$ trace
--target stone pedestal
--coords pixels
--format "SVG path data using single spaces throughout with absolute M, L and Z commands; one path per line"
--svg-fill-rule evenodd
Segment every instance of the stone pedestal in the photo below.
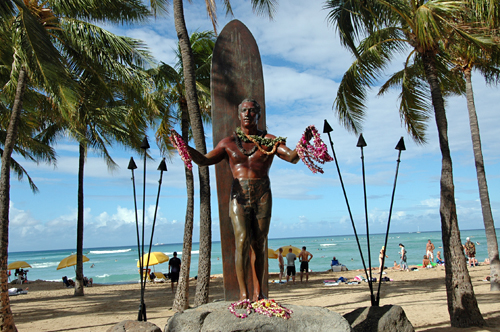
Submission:
M 120 322 L 113 326 L 108 329 L 107 332 L 161 332 L 160 328 L 154 324 L 149 322 L 142 322 L 129 320 L 125 320 Z
M 359 308 L 351 312 L 344 315 L 344 316 L 351 325 L 354 332 L 414 332 L 414 329 L 410 321 L 408 320 L 404 311 L 399 305 L 386 305 L 382 307 L 367 307 Z
M 283 332 L 287 331 L 346 332 L 351 331 L 351 327 L 346 319 L 337 313 L 321 307 L 308 307 L 304 306 L 281 304 L 285 307 L 293 310 L 291 318 L 286 320 L 282 318 L 274 317 L 269 317 L 253 312 L 246 318 L 238 318 L 227 309 L 232 302 L 227 301 L 208 304 L 191 309 L 189 309 L 182 313 L 177 313 L 170 318 L 164 330 L 166 332 L 184 332 L 219 331 L 223 332 L 236 331 L 256 331 Z

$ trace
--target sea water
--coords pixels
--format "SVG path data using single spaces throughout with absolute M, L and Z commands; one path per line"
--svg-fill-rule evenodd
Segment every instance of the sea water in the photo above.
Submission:
M 269 239 L 268 244 L 269 248 L 276 250 L 281 246 L 292 245 L 301 249 L 304 245 L 313 256 L 308 267 L 313 271 L 325 271 L 329 269 L 333 255 L 350 270 L 363 268 L 361 257 L 355 235 L 350 235 L 295 238 Z M 139 258 L 137 244 L 128 246 L 117 247 L 85 248 L 84 255 L 90 259 L 83 264 L 84 275 L 93 279 L 95 283 L 107 284 L 130 283 L 139 282 L 139 276 L 137 262 Z M 26 261 L 33 267 L 29 269 L 28 280 L 62 281 L 62 277 L 75 278 L 75 267 L 68 267 L 60 270 L 56 270 L 59 263 L 63 258 L 75 253 L 74 250 L 47 250 L 49 251 L 9 252 L 8 262 L 20 261 Z M 399 264 L 399 243 L 403 243 L 407 251 L 409 265 L 421 264 L 423 256 L 426 252 L 426 243 L 430 239 L 435 246 L 434 255 L 440 250 L 443 254 L 441 236 L 441 232 L 416 232 L 412 233 L 389 233 L 386 252 L 387 256 L 385 266 L 392 267 L 395 260 Z M 462 230 L 461 234 L 462 242 L 469 236 L 476 245 L 476 257 L 480 263 L 488 257 L 485 230 Z M 370 234 L 370 249 L 371 267 L 379 267 L 378 257 L 379 252 L 385 241 L 385 234 Z M 213 242 L 211 256 L 211 274 L 222 274 L 222 256 L 220 242 Z M 174 251 L 178 251 L 178 256 L 183 262 L 182 253 L 182 243 L 154 245 L 151 252 L 161 251 L 171 257 Z M 193 243 L 191 257 L 190 277 L 197 276 L 199 253 L 199 243 Z M 366 266 L 369 266 L 368 258 L 367 239 L 366 235 L 359 235 L 359 240 Z M 153 271 L 168 273 L 168 262 L 150 267 Z M 277 259 L 269 259 L 269 273 L 279 272 Z

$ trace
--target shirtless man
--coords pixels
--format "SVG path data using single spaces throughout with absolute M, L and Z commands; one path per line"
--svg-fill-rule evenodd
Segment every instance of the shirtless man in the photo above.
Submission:
M 232 185 L 229 212 L 235 235 L 235 265 L 241 300 L 250 298 L 245 278 L 247 271 L 250 247 L 255 253 L 254 274 L 252 278 L 258 282 L 254 287 L 253 301 L 263 299 L 262 286 L 265 272 L 264 268 L 267 257 L 266 248 L 267 237 L 270 225 L 272 200 L 268 174 L 275 155 L 284 160 L 296 164 L 300 158 L 295 150 L 290 150 L 285 144 L 285 140 L 258 129 L 257 123 L 260 115 L 260 106 L 255 100 L 245 99 L 238 107 L 238 115 L 241 127 L 232 135 L 221 140 L 214 149 L 205 155 L 188 146 L 187 148 L 193 161 L 200 166 L 206 166 L 216 164 L 227 158 L 234 179 Z M 309 131 L 306 135 L 308 140 L 313 136 Z
M 303 273 L 305 270 L 306 274 L 306 282 L 308 282 L 309 267 L 308 263 L 313 257 L 313 256 L 310 252 L 306 251 L 306 247 L 304 246 L 303 245 L 302 250 L 299 254 L 299 261 L 301 262 L 300 269 L 300 280 L 302 283 L 303 277 Z
M 432 263 L 434 260 L 433 250 L 435 249 L 435 247 L 433 243 L 432 243 L 430 239 L 429 239 L 427 244 L 426 245 L 426 254 L 428 258 Z
M 283 253 L 283 250 L 280 246 L 278 255 L 279 271 L 280 269 L 279 276 L 279 283 L 281 284 L 282 279 L 284 271 L 284 261 L 282 253 Z

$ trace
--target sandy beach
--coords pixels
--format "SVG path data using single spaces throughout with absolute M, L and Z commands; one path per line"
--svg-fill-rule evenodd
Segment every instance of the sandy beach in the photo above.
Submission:
M 85 297 L 73 297 L 73 288 L 67 288 L 58 282 L 31 281 L 24 287 L 29 287 L 29 293 L 10 297 L 15 322 L 19 331 L 105 331 L 118 322 L 124 320 L 136 320 L 140 301 L 140 284 L 112 285 L 96 285 L 85 289 Z M 500 293 L 491 293 L 489 282 L 482 281 L 489 272 L 489 266 L 477 266 L 469 270 L 480 309 L 488 325 L 482 328 L 454 329 L 450 327 L 445 288 L 445 273 L 443 267 L 409 272 L 388 270 L 386 276 L 394 280 L 389 282 L 382 282 L 380 305 L 395 304 L 402 306 L 407 316 L 417 331 L 500 331 Z M 269 296 L 284 305 L 289 304 L 324 307 L 342 314 L 349 312 L 359 307 L 370 306 L 368 284 L 351 285 L 325 286 L 323 281 L 341 277 L 350 278 L 363 273 L 358 271 L 344 271 L 342 272 L 319 272 L 311 273 L 308 283 L 301 283 L 298 277 L 295 284 L 286 284 L 270 283 Z M 145 296 L 148 320 L 163 329 L 168 319 L 175 313 L 172 309 L 173 297 L 169 283 L 147 284 Z M 210 301 L 223 299 L 222 276 L 214 276 L 210 285 Z M 190 282 L 190 300 L 192 304 L 196 280 Z M 278 277 L 274 274 L 270 274 L 270 282 Z

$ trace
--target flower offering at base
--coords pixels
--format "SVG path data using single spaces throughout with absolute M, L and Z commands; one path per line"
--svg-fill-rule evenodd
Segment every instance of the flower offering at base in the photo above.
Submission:
M 192 160 L 190 155 L 188 151 L 187 150 L 186 145 L 183 139 L 182 138 L 175 130 L 171 129 L 171 134 L 169 138 L 170 138 L 172 144 L 177 150 L 182 159 L 189 170 L 192 170 Z
M 252 302 L 247 299 L 233 303 L 228 307 L 229 311 L 239 318 L 245 318 L 249 315 L 254 311 L 257 313 L 270 317 L 274 316 L 279 317 L 285 319 L 289 319 L 293 311 L 280 305 L 273 300 L 263 299 L 258 301 Z M 238 313 L 236 310 L 239 309 L 246 309 L 246 313 Z
M 316 162 L 323 164 L 326 162 L 332 161 L 333 159 L 328 153 L 327 147 L 321 139 L 319 134 L 317 130 L 314 125 L 310 125 L 305 131 L 298 143 L 297 142 L 296 150 L 300 158 L 313 173 L 324 173 L 323 169 L 319 166 L 314 163 Z M 311 131 L 314 146 L 307 141 L 306 136 L 307 131 Z

